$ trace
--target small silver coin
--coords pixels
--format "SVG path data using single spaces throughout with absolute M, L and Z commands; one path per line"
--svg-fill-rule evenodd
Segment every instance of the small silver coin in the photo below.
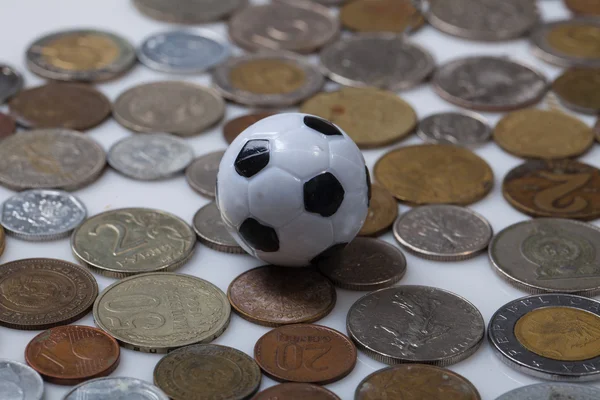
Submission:
M 208 30 L 196 30 L 192 31 L 173 31 L 156 34 L 146 39 L 139 48 L 138 55 L 140 62 L 152 69 L 162 72 L 184 74 L 200 73 L 219 65 L 229 57 L 230 47 L 226 40 Z
M 232 237 L 222 220 L 220 212 L 214 202 L 212 202 L 201 208 L 195 215 L 193 219 L 193 227 L 200 241 L 208 247 L 214 250 L 228 253 L 239 254 L 245 254 L 245 252 Z
M 158 20 L 168 22 L 186 24 L 200 24 L 219 20 L 228 16 L 236 10 L 246 5 L 248 0 L 133 0 L 133 4 L 140 12 L 149 17 Z
M 433 287 L 407 285 L 379 290 L 366 295 L 355 302 L 350 309 L 347 316 L 347 332 L 358 347 L 370 357 L 387 364 L 412 363 L 430 364 L 440 366 L 447 366 L 465 359 L 474 354 L 483 341 L 485 326 L 482 315 L 473 304 L 453 293 Z
M 69 236 L 70 232 L 82 223 L 86 219 L 87 211 L 81 200 L 66 192 L 49 190 L 34 189 L 21 192 L 9 198 L 2 204 L 0 218 L 0 222 L 6 231 L 10 234 L 21 239 L 32 241 L 42 241 L 58 239 Z
M 561 383 L 539 383 L 515 389 L 500 396 L 495 400 L 596 400 L 600 399 L 600 389 L 588 386 L 584 386 L 575 384 Z
M 431 115 L 425 118 L 419 123 L 417 133 L 420 138 L 429 143 L 444 144 L 449 144 L 467 147 L 476 147 L 484 143 L 489 141 L 492 134 L 492 129 L 483 117 L 475 113 L 457 112 L 446 112 Z
M 0 105 L 7 101 L 11 97 L 20 91 L 23 85 L 23 79 L 20 73 L 19 73 L 12 67 L 4 64 L 0 64 Z
M 429 205 L 414 208 L 398 217 L 393 227 L 394 235 L 397 241 L 408 250 L 420 257 L 433 260 L 446 261 L 456 261 L 471 258 L 475 256 L 486 249 L 493 235 L 492 227 L 484 217 L 465 207 L 449 205 Z
M 194 158 L 193 149 L 184 140 L 169 134 L 157 133 L 131 136 L 116 143 L 110 148 L 107 159 L 110 166 L 122 174 L 137 180 L 154 180 L 165 179 L 183 171 L 191 162 Z
M 223 151 L 217 151 L 199 157 L 190 164 L 186 170 L 186 178 L 190 187 L 197 192 L 207 197 L 211 198 L 215 197 L 217 177 L 220 162 L 225 152 Z
M 411 88 L 422 82 L 431 75 L 435 67 L 435 61 L 428 51 L 421 47 L 405 40 L 403 36 L 390 33 L 370 33 L 365 34 L 358 34 L 338 41 L 326 47 L 320 54 L 320 60 L 326 74 L 334 81 L 343 85 L 360 87 L 369 86 L 395 91 Z
M 42 400 L 44 390 L 43 381 L 40 375 L 30 367 L 24 364 L 12 360 L 0 359 L 0 395 L 3 400 Z
M 161 390 L 157 387 L 147 382 L 138 379 L 125 377 L 114 377 L 110 378 L 101 378 L 88 381 L 76 386 L 64 396 L 63 400 L 104 400 L 108 399 L 113 400 L 169 400 L 168 396 Z

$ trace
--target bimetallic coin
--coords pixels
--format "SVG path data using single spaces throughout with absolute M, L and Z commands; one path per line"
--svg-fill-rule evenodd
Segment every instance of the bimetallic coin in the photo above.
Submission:
M 563 0 L 564 4 L 573 12 L 578 14 L 589 15 L 593 15 L 597 16 L 600 15 L 600 3 L 593 0 Z
M 197 192 L 209 198 L 214 198 L 216 193 L 216 188 L 217 174 L 224 151 L 217 151 L 199 157 L 192 162 L 187 168 L 185 174 L 189 186 Z
M 275 400 L 279 399 L 294 400 L 303 400 L 307 399 L 314 400 L 340 400 L 340 398 L 328 390 L 320 386 L 311 384 L 299 383 L 284 383 L 282 384 L 276 385 L 262 391 L 252 398 L 252 400 Z
M 398 204 L 395 198 L 384 188 L 380 184 L 373 183 L 371 186 L 371 196 L 368 213 L 365 221 L 359 233 L 360 236 L 376 236 L 381 234 L 388 230 L 396 219 L 398 215 Z
M 133 0 L 133 4 L 140 12 L 149 17 L 161 21 L 186 24 L 200 24 L 219 20 L 228 16 L 236 10 L 246 5 L 248 0 Z
M 244 254 L 246 253 L 233 238 L 223 222 L 219 211 L 215 202 L 212 202 L 201 208 L 195 215 L 193 219 L 193 227 L 198 237 L 199 241 L 208 247 L 221 252 L 237 254 Z
M 483 341 L 485 325 L 482 315 L 473 304 L 453 293 L 433 287 L 407 285 L 379 290 L 366 295 L 355 302 L 350 309 L 347 316 L 347 332 L 359 349 L 373 359 L 388 364 L 410 363 L 429 364 L 440 366 L 452 365 L 469 357 L 477 351 Z
M 12 360 L 0 359 L 0 386 L 3 398 L 7 400 L 42 400 L 44 393 L 43 380 L 39 374 L 29 366 Z
M 255 123 L 274 114 L 273 112 L 256 112 L 258 113 L 247 114 L 230 120 L 224 125 L 223 130 L 223 134 L 225 139 L 228 144 L 232 143 L 234 139 L 246 129 Z
M 431 115 L 420 121 L 417 132 L 418 136 L 425 141 L 430 143 L 445 144 L 451 144 L 466 147 L 476 147 L 488 141 L 492 134 L 492 129 L 483 117 L 475 113 L 457 112 L 445 112 Z
M 600 389 L 588 386 L 564 383 L 553 383 L 540 383 L 522 387 L 515 389 L 500 396 L 496 400 L 581 400 L 597 400 L 600 396 Z
M 7 100 L 20 91 L 23 85 L 23 79 L 20 73 L 16 71 L 13 67 L 4 64 L 0 64 L 0 105 L 7 101 Z
M 412 0 L 354 0 L 344 5 L 340 10 L 340 18 L 343 26 L 347 29 L 359 32 L 393 32 L 397 33 L 412 32 L 418 29 L 423 25 L 425 21 L 422 15 L 414 6 Z
M 600 111 L 600 69 L 572 68 L 566 71 L 554 81 L 552 88 L 562 105 L 577 112 L 588 114 L 597 115 Z
M 16 121 L 9 115 L 0 112 L 0 140 L 13 134 L 16 130 Z
M 104 400 L 108 399 L 115 400 L 126 400 L 130 399 L 141 400 L 169 400 L 168 396 L 157 387 L 139 379 L 124 377 L 115 377 L 113 378 L 100 378 L 88 381 L 77 386 L 66 394 L 63 400 Z

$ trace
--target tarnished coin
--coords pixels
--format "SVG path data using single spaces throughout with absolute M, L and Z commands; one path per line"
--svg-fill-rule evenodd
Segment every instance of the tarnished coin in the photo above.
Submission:
M 479 200 L 488 194 L 493 187 L 494 179 L 492 170 L 486 162 L 474 153 L 458 146 L 429 144 L 427 145 L 409 146 L 390 151 L 379 159 L 374 168 L 374 173 L 377 181 L 390 191 L 398 200 L 416 204 L 439 204 L 443 203 L 463 205 L 467 205 Z
M 68 190 L 74 190 L 84 187 L 96 180 L 102 174 L 106 161 L 106 155 L 101 145 L 78 132 L 64 129 L 48 129 L 23 132 L 3 139 L 0 149 L 0 184 L 14 190 L 22 190 L 32 188 L 50 188 Z
M 195 233 L 189 225 L 178 217 L 163 211 L 143 208 L 124 208 L 105 212 L 89 218 L 72 233 L 71 245 L 74 256 L 82 263 L 98 273 L 107 276 L 119 278 L 140 273 L 175 270 L 187 262 L 193 253 L 196 241 Z
M 4 64 L 0 64 L 0 105 L 2 104 L 14 95 L 20 91 L 23 85 L 23 79 L 20 73 L 16 71 L 13 67 Z
M 15 361 L 4 359 L 0 359 L 0 386 L 3 398 L 9 400 L 42 400 L 44 393 L 43 380 L 39 374 L 29 366 Z
M 4 252 L 6 245 L 6 238 L 4 229 L 0 224 L 0 254 L 1 256 Z
M 113 378 L 100 378 L 88 381 L 77 386 L 66 394 L 63 400 L 104 400 L 108 399 L 115 400 L 126 400 L 130 399 L 141 400 L 169 400 L 168 396 L 157 387 L 139 379 L 124 377 L 115 377 Z
M 317 385 L 302 383 L 283 383 L 269 388 L 262 391 L 252 398 L 252 400 L 275 400 L 279 399 L 292 400 L 303 400 L 307 399 L 314 400 L 340 400 L 340 398 L 329 390 Z
M 433 78 L 433 88 L 440 97 L 449 102 L 465 108 L 484 111 L 507 111 L 522 108 L 539 102 L 545 95 L 548 89 L 548 82 L 543 75 L 529 67 L 506 58 L 486 56 L 477 56 L 453 60 L 439 67 Z
M 158 20 L 167 22 L 187 24 L 200 24 L 219 20 L 228 16 L 237 9 L 247 5 L 247 0 L 133 0 L 133 3 L 140 12 L 149 17 Z
M 423 17 L 410 0 L 354 0 L 344 5 L 340 11 L 340 18 L 343 26 L 350 30 L 361 32 L 394 32 L 398 33 L 411 32 L 418 29 L 423 25 L 425 21 Z
M 595 115 L 600 113 L 600 69 L 572 68 L 566 71 L 554 81 L 552 88 L 562 105 L 577 112 Z
M 600 119 L 599 117 L 594 127 L 594 130 L 596 138 L 597 141 L 600 142 Z
M 250 398 L 259 388 L 261 381 L 261 373 L 258 366 L 251 357 L 236 349 L 219 345 L 206 344 L 190 346 L 173 351 L 159 361 L 154 370 L 154 381 L 157 386 L 164 390 L 171 400 L 215 400 L 219 399 L 238 400 L 245 400 Z
M 147 133 L 158 132 L 165 132 L 184 137 L 197 135 L 218 122 L 223 118 L 225 111 L 225 105 L 221 96 L 212 89 L 202 86 L 187 82 L 173 81 L 164 81 L 143 84 L 130 89 L 121 94 L 114 103 L 113 111 L 115 119 L 123 126 L 134 131 Z
M 12 134 L 16 131 L 16 123 L 14 119 L 9 115 L 0 112 L 0 140 Z
M 593 15 L 597 16 L 600 15 L 600 3 L 594 0 L 563 0 L 564 4 L 573 12 L 578 14 L 589 15 Z
M 216 190 L 217 173 L 219 168 L 220 162 L 225 151 L 216 151 L 199 157 L 192 162 L 187 168 L 185 173 L 187 181 L 190 187 L 199 193 L 207 197 L 214 198 Z
M 231 144 L 236 137 L 240 134 L 246 129 L 255 123 L 274 114 L 273 112 L 256 112 L 258 113 L 247 114 L 230 120 L 224 125 L 223 130 L 223 134 L 225 139 L 228 144 Z
M 71 30 L 53 33 L 37 39 L 28 49 L 26 55 L 28 68 L 33 72 L 41 77 L 54 80 L 91 82 L 108 80 L 117 77 L 131 68 L 136 63 L 136 55 L 133 46 L 125 39 L 112 33 L 94 30 Z
M 348 1 L 346 0 L 311 0 L 314 2 L 327 6 L 339 6 Z
M 107 160 L 110 166 L 124 175 L 137 180 L 156 180 L 168 178 L 182 172 L 192 161 L 194 157 L 193 148 L 184 140 L 169 134 L 156 133 L 152 134 L 131 136 L 117 142 L 109 150 Z
M 418 136 L 425 141 L 431 143 L 450 144 L 467 147 L 475 147 L 489 141 L 492 134 L 492 130 L 485 119 L 481 116 L 474 113 L 458 112 L 444 112 L 431 115 L 420 121 L 417 132 Z
M 592 387 L 575 384 L 561 383 L 540 383 L 526 386 L 515 389 L 500 396 L 496 400 L 581 400 L 597 400 L 600 396 L 600 389 Z
M 117 339 L 122 346 L 133 350 L 154 353 L 166 353 L 174 349 L 192 344 L 209 342 L 221 335 L 229 324 L 230 314 L 230 307 L 226 294 L 209 282 L 189 275 L 156 272 L 130 277 L 119 281 L 106 288 L 97 299 L 94 305 L 94 320 L 99 327 Z
M 239 254 L 244 254 L 246 253 L 232 237 L 222 220 L 220 212 L 215 202 L 212 202 L 198 210 L 193 219 L 193 227 L 200 241 L 207 246 L 215 250 L 228 253 Z
M 488 339 L 494 351 L 505 364 L 521 372 L 540 378 L 556 381 L 587 381 L 600 379 L 600 371 L 596 366 L 600 365 L 600 302 L 584 297 L 567 294 L 540 294 L 514 300 L 501 307 L 492 317 L 488 327 Z
M 293 55 L 285 53 L 258 53 L 260 54 L 244 55 L 231 58 L 225 63 L 217 68 L 213 74 L 213 81 L 217 89 L 228 99 L 245 105 L 263 107 L 284 107 L 294 105 L 311 96 L 320 90 L 324 84 L 324 78 L 322 74 L 316 67 Z
M 301 107 L 301 112 L 318 116 L 335 123 L 347 133 L 359 147 L 364 148 L 382 147 L 398 141 L 404 138 L 414 131 L 417 123 L 417 116 L 413 107 L 392 92 L 373 88 L 345 88 L 334 92 L 322 92 L 307 100 Z
M 368 213 L 365 221 L 359 233 L 360 236 L 376 236 L 382 234 L 392 226 L 398 215 L 398 204 L 396 200 L 389 191 L 388 191 L 379 184 L 373 183 L 371 186 L 371 196 Z

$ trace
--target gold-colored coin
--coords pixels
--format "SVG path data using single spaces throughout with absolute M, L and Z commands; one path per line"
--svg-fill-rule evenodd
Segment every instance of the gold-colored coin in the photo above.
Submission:
M 375 166 L 374 173 L 377 181 L 390 191 L 398 200 L 416 204 L 451 204 L 466 205 L 477 201 L 485 196 L 492 189 L 494 181 L 493 171 L 485 161 L 469 150 L 451 145 L 431 144 L 405 147 L 394 150 L 384 155 Z
M 519 342 L 528 350 L 538 355 L 560 361 L 582 361 L 600 356 L 600 341 L 596 340 L 600 335 L 600 318 L 592 313 L 580 309 L 565 307 L 547 307 L 534 310 L 526 314 L 518 320 L 515 326 L 515 335 Z M 568 334 L 569 330 L 574 332 L 574 326 L 577 334 Z
M 563 105 L 575 111 L 590 114 L 597 114 L 600 110 L 600 69 L 584 68 L 572 68 L 567 70 L 555 80 L 552 87 L 554 91 Z
M 361 32 L 392 32 L 403 33 L 407 31 L 413 31 L 423 26 L 425 20 L 418 10 L 413 6 L 410 0 L 354 0 L 343 6 L 340 12 L 340 18 L 344 27 L 351 30 Z
M 2 226 L 0 226 L 0 255 L 2 255 L 5 249 L 5 232 Z
M 571 57 L 595 59 L 600 58 L 600 26 L 591 24 L 588 25 L 563 23 L 557 25 L 549 31 L 546 37 L 547 42 L 553 49 Z
M 371 88 L 345 88 L 339 91 L 319 93 L 305 102 L 301 108 L 301 112 L 316 115 L 331 121 L 341 127 L 355 142 L 360 148 L 368 148 L 381 147 L 399 141 L 415 130 L 417 123 L 417 116 L 412 106 L 400 98 L 393 92 Z
M 388 230 L 398 216 L 398 203 L 388 190 L 378 184 L 372 184 L 371 189 L 371 199 L 367 217 L 359 234 L 361 236 L 376 236 Z
M 84 71 L 103 68 L 108 66 L 115 62 L 119 56 L 121 50 L 115 42 L 106 36 L 92 33 L 74 32 L 68 35 L 61 36 L 47 43 L 42 49 L 43 59 L 49 64 L 57 68 L 70 71 Z
M 565 5 L 573 12 L 578 14 L 593 15 L 600 15 L 600 2 L 596 0 L 564 0 Z
M 302 69 L 288 62 L 276 59 L 257 59 L 247 61 L 236 66 L 230 71 L 230 78 L 231 86 L 238 90 L 244 90 L 256 94 L 272 95 L 273 94 L 287 94 L 298 90 L 306 84 L 306 74 Z
M 550 111 L 535 109 L 526 109 L 509 113 L 499 121 L 494 131 L 493 136 L 496 143 L 506 151 L 514 155 L 526 158 L 551 159 L 560 159 L 578 156 L 586 151 L 592 146 L 594 139 L 594 134 L 591 128 L 577 118 L 558 111 Z

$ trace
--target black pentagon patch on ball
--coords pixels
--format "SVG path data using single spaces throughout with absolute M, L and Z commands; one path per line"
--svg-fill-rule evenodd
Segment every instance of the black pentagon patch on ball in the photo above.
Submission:
M 311 260 L 311 264 L 317 264 L 326 260 L 330 258 L 338 255 L 344 250 L 347 245 L 347 243 L 339 243 L 330 247 L 315 257 Z
M 239 229 L 240 234 L 246 243 L 256 250 L 267 252 L 275 252 L 279 250 L 279 240 L 276 231 L 271 227 L 264 225 L 252 218 L 247 218 L 241 225 Z
M 329 217 L 336 213 L 344 199 L 345 192 L 341 184 L 333 174 L 326 172 L 313 178 L 304 184 L 304 202 L 305 210 L 309 212 L 318 214 L 324 217 Z
M 325 135 L 330 136 L 338 135 L 342 136 L 342 132 L 332 123 L 324 119 L 313 116 L 304 116 L 304 124 L 309 127 Z
M 244 146 L 236 158 L 234 165 L 238 174 L 244 177 L 249 178 L 255 175 L 268 165 L 270 159 L 269 148 L 269 141 L 262 139 L 257 139 L 253 140 L 249 140 Z
M 367 205 L 370 206 L 370 203 L 372 195 L 372 190 L 370 174 L 368 167 L 365 166 L 366 174 L 366 179 L 368 191 L 367 195 L 368 197 L 367 201 L 368 199 Z

